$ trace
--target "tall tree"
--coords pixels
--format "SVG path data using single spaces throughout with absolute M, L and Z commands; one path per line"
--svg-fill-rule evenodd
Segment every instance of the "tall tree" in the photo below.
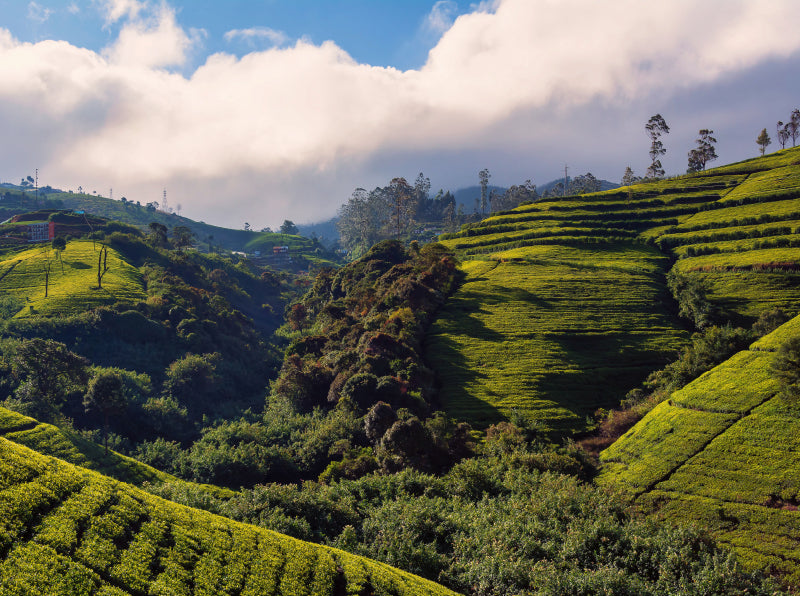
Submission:
M 659 158 L 667 152 L 660 138 L 663 134 L 668 134 L 670 130 L 664 119 L 660 114 L 656 114 L 649 119 L 645 127 L 647 133 L 651 140 L 651 144 L 649 154 L 651 161 L 646 173 L 646 178 L 661 178 L 665 173 Z
M 112 415 L 121 413 L 124 409 L 126 404 L 123 380 L 118 372 L 111 370 L 98 372 L 90 381 L 87 392 L 84 397 L 83 402 L 84 407 L 87 412 L 94 411 L 101 413 L 104 419 L 104 440 L 105 454 L 108 455 L 108 440 L 109 422 Z
M 708 162 L 712 161 L 718 157 L 716 153 L 714 145 L 717 141 L 713 136 L 713 130 L 707 129 L 701 129 L 697 141 L 697 147 L 689 151 L 688 156 L 688 172 L 695 172 L 704 171 Z
M 771 144 L 771 140 L 767 132 L 766 128 L 764 128 L 759 135 L 756 140 L 757 143 L 760 149 L 761 156 L 764 156 L 767 146 Z
M 627 166 L 624 172 L 623 176 L 621 180 L 621 186 L 630 186 L 634 181 L 635 177 L 634 172 L 630 166 Z
M 295 224 L 290 220 L 284 220 L 283 224 L 280 227 L 280 231 L 282 234 L 293 235 L 299 235 L 299 230 Z
M 415 197 L 414 190 L 402 176 L 391 180 L 389 186 L 384 189 L 386 199 L 389 209 L 390 219 L 389 223 L 390 227 L 390 234 L 399 240 L 403 236 L 414 223 L 413 216 L 416 210 Z
M 180 225 L 174 227 L 172 231 L 173 233 L 173 241 L 178 252 L 181 252 L 183 248 L 192 246 L 195 236 L 194 232 L 187 226 Z
M 102 279 L 105 274 L 108 270 L 107 259 L 107 248 L 103 245 L 99 251 L 98 258 L 97 273 L 98 289 L 102 288 Z
M 383 200 L 382 188 L 369 192 L 362 188 L 358 188 L 352 194 L 349 200 L 340 207 L 338 214 L 337 228 L 340 234 L 342 246 L 350 250 L 353 256 L 358 256 L 367 250 L 381 238 L 381 229 L 386 221 L 386 205 Z
M 480 201 L 480 208 L 481 214 L 485 214 L 488 204 L 488 189 L 489 179 L 491 176 L 488 169 L 485 168 L 479 171 L 479 180 L 481 192 Z
M 791 146 L 795 147 L 797 138 L 800 136 L 800 109 L 795 109 L 791 114 L 790 120 L 787 124 L 786 127 L 789 135 L 792 140 L 793 145 Z
M 784 149 L 789 137 L 789 132 L 787 126 L 782 121 L 778 121 L 776 125 L 778 142 L 781 144 L 781 148 Z
M 155 222 L 150 222 L 148 225 L 150 231 L 147 237 L 148 241 L 152 246 L 161 248 L 167 246 L 167 227 L 161 223 Z

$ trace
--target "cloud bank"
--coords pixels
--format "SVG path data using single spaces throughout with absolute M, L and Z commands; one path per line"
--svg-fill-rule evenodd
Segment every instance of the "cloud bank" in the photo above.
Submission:
M 265 38 L 273 47 L 243 55 L 213 54 L 190 72 L 185 72 L 193 53 L 202 49 L 203 33 L 182 28 L 168 4 L 149 5 L 135 0 L 109 0 L 101 4 L 106 23 L 123 23 L 116 39 L 99 54 L 58 40 L 22 44 L 0 28 L 0 124 L 14 143 L 3 143 L 1 174 L 11 179 L 37 167 L 53 185 L 115 190 L 115 195 L 144 201 L 156 200 L 163 186 L 190 217 L 237 227 L 245 220 L 271 226 L 287 218 L 302 222 L 330 216 L 356 186 L 383 184 L 393 175 L 414 176 L 420 169 L 446 184 L 463 171 L 496 166 L 518 182 L 531 176 L 531 161 L 551 166 L 555 147 L 562 151 L 560 158 L 602 164 L 613 154 L 622 171 L 633 137 L 644 146 L 642 123 L 672 98 L 705 91 L 763 65 L 797 60 L 800 38 L 783 35 L 785 24 L 800 21 L 800 5 L 794 0 L 717 0 L 644 3 L 639 0 L 497 0 L 453 20 L 450 2 L 435 2 L 428 23 L 443 33 L 422 68 L 405 71 L 357 63 L 332 40 L 316 45 L 302 39 L 289 44 L 281 33 L 265 28 L 228 31 L 227 40 Z M 618 147 L 601 150 L 598 141 L 575 144 L 593 134 L 621 134 Z M 629 134 L 620 120 L 631 114 L 638 119 Z M 764 126 L 780 116 L 766 115 Z

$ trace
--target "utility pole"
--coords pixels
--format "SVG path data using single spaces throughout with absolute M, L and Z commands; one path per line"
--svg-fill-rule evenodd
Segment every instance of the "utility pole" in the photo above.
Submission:
M 35 171 L 35 198 L 37 206 L 38 206 L 38 168 L 36 168 Z

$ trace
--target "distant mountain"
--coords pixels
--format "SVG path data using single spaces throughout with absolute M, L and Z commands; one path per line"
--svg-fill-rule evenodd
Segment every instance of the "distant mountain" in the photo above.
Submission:
M 479 185 L 475 185 L 459 189 L 452 193 L 455 197 L 456 203 L 464 206 L 465 212 L 470 213 L 475 209 L 476 203 L 476 199 L 480 199 L 481 193 L 481 189 Z M 493 191 L 501 193 L 505 192 L 506 188 L 501 186 L 489 185 L 488 188 L 489 192 Z
M 297 224 L 300 235 L 310 238 L 315 237 L 327 248 L 330 248 L 339 241 L 339 232 L 335 223 L 339 220 L 337 216 L 321 222 L 306 224 Z

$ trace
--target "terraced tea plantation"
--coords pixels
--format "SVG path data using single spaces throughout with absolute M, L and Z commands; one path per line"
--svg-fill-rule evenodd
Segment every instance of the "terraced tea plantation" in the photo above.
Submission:
M 495 254 L 491 259 L 472 259 L 464 264 L 469 278 L 436 321 L 429 343 L 429 356 L 442 380 L 443 405 L 452 416 L 486 424 L 511 415 L 515 410 L 558 430 L 580 427 L 585 423 L 585 417 L 601 406 L 608 406 L 619 401 L 618 387 L 634 386 L 650 371 L 658 367 L 682 341 L 685 334 L 663 308 L 653 308 L 668 299 L 661 275 L 666 259 L 654 249 L 641 245 L 597 245 L 582 248 L 553 245 L 514 249 Z
M 46 244 L 8 255 L 0 263 L 0 292 L 14 296 L 24 306 L 16 316 L 23 317 L 32 314 L 49 314 L 82 312 L 89 308 L 121 301 L 138 301 L 146 298 L 141 275 L 137 269 L 125 261 L 120 254 L 111 248 L 104 259 L 107 269 L 102 278 L 102 287 L 98 287 L 97 272 L 101 246 L 90 240 L 69 241 L 65 250 L 59 255 Z M 49 268 L 49 277 L 45 274 Z
M 786 339 L 800 335 L 800 316 L 796 318 L 675 393 L 601 454 L 602 468 L 599 483 L 627 490 L 645 509 L 657 511 L 660 517 L 681 522 L 694 520 L 713 530 L 716 537 L 734 548 L 747 566 L 784 573 L 791 584 L 800 584 L 800 464 L 800 403 L 782 393 L 771 369 L 776 351 Z
M 308 543 L 165 501 L 132 487 L 35 452 L 0 437 L 0 594 L 91 595 L 156 594 L 233 594 L 242 595 L 289 594 L 308 596 L 339 594 L 413 595 L 454 594 L 445 588 L 402 571 L 340 551 Z
M 702 278 L 709 291 L 707 297 L 723 318 L 748 326 L 764 311 L 779 307 L 795 315 L 800 309 L 800 149 L 792 149 L 696 174 L 587 195 L 541 200 L 463 227 L 459 233 L 442 235 L 441 242 L 461 256 L 467 281 L 443 310 L 428 338 L 427 356 L 440 378 L 443 407 L 453 416 L 484 426 L 515 413 L 555 430 L 581 430 L 595 409 L 613 407 L 650 372 L 670 360 L 688 338 L 689 323 L 677 319 L 678 305 L 665 286 L 666 274 L 672 269 L 684 276 Z

